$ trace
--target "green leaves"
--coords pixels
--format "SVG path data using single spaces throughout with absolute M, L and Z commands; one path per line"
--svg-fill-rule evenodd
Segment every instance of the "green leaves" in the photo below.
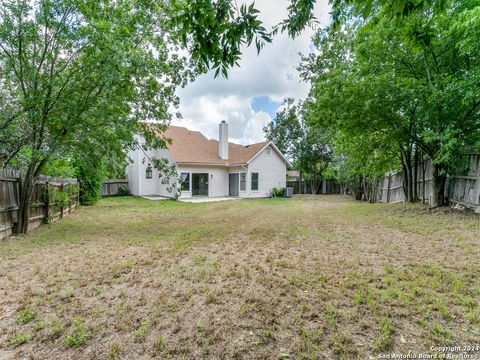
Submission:
M 221 74 L 226 78 L 228 69 L 238 64 L 241 54 L 240 48 L 244 45 L 249 46 L 254 43 L 259 52 L 265 43 L 271 41 L 271 37 L 258 19 L 258 12 L 253 3 L 249 5 L 243 4 L 238 8 L 229 0 L 212 1 L 202 0 L 195 0 L 186 2 L 177 2 L 168 13 L 171 19 L 167 22 L 171 25 L 172 34 L 175 39 L 179 39 L 184 47 L 188 48 L 191 55 L 199 72 L 205 72 L 211 69 L 215 70 L 215 78 Z
M 279 149 L 283 153 L 293 162 L 295 169 L 299 170 L 304 178 L 316 183 L 312 188 L 315 189 L 322 175 L 331 163 L 331 156 L 330 135 L 328 131 L 310 126 L 305 120 L 302 111 L 302 103 L 295 104 L 293 98 L 286 98 L 283 103 L 281 110 L 277 112 L 275 119 L 263 129 L 266 134 L 266 138 L 274 143 Z
M 480 141 L 480 53 L 478 45 L 480 41 L 480 31 L 475 31 L 479 14 L 476 0 L 461 3 L 448 2 L 444 4 L 449 13 L 436 13 L 418 8 L 407 17 L 392 22 L 389 17 L 373 19 L 368 22 L 334 28 L 318 33 L 314 40 L 318 50 L 318 55 L 305 58 L 301 66 L 302 76 L 312 82 L 310 96 L 305 105 L 307 119 L 314 127 L 334 129 L 336 133 L 334 140 L 337 154 L 362 174 L 378 174 L 395 167 L 402 152 L 418 149 L 429 155 L 444 171 L 456 161 L 459 150 L 465 146 L 476 146 Z

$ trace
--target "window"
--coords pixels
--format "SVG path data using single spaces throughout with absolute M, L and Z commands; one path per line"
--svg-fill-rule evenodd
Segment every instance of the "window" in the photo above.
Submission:
M 146 179 L 152 179 L 152 168 L 150 164 L 149 164 L 146 169 Z
M 246 173 L 240 173 L 240 191 L 245 191 L 246 189 Z
M 190 173 L 188 173 L 182 172 L 181 175 L 180 180 L 181 178 L 181 191 L 190 191 Z
M 266 149 L 266 155 L 271 155 L 271 149 L 272 148 L 268 147 Z
M 256 172 L 252 172 L 251 175 L 251 190 L 254 191 L 258 191 L 258 184 L 259 174 Z

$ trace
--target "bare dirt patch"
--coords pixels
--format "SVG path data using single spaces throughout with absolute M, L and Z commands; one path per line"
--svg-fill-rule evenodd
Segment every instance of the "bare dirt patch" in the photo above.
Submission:
M 273 199 L 191 204 L 168 201 L 154 202 L 136 198 L 105 199 L 95 206 L 80 209 L 62 222 L 42 227 L 29 236 L 13 238 L 0 243 L 0 359 L 140 359 L 161 358 L 184 359 L 209 358 L 214 359 L 365 358 L 388 352 L 426 352 L 434 345 L 472 345 L 480 342 L 480 222 L 478 217 L 441 211 L 432 213 L 420 206 L 364 204 L 339 196 L 300 196 L 293 199 Z

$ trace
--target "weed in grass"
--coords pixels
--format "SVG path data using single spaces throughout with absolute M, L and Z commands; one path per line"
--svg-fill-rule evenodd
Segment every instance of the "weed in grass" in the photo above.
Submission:
M 157 337 L 154 342 L 153 347 L 154 352 L 158 354 L 159 353 L 164 349 L 165 344 L 165 340 L 163 336 L 161 335 Z
M 441 341 L 450 339 L 452 336 L 451 332 L 448 330 L 441 324 L 439 322 L 433 321 L 433 323 L 431 326 L 431 334 L 433 339 L 437 341 Z
M 258 345 L 265 345 L 269 343 L 273 340 L 274 340 L 274 330 L 271 328 L 263 328 L 265 329 L 260 329 L 257 333 L 259 339 L 258 341 Z
M 76 318 L 70 329 L 69 334 L 65 337 L 64 342 L 69 347 L 79 347 L 85 344 L 92 336 L 92 332 L 88 330 L 85 326 L 85 319 L 81 318 Z
M 358 350 L 355 348 L 353 339 L 344 333 L 335 333 L 330 336 L 329 341 L 329 347 L 333 350 L 334 354 L 338 356 L 342 360 L 348 360 L 358 358 Z
M 355 320 L 358 316 L 358 314 L 356 310 L 345 310 L 341 312 L 341 318 L 346 321 L 350 321 Z
M 210 349 L 212 342 L 211 337 L 213 333 L 213 330 L 208 326 L 203 325 L 201 324 L 197 324 L 196 329 L 197 337 L 197 341 L 200 345 L 202 350 L 202 354 L 203 358 L 207 358 L 208 357 L 210 353 Z
M 389 275 L 389 274 L 393 274 L 393 267 L 391 265 L 387 264 L 383 267 L 384 274 Z
M 206 254 L 200 253 L 193 255 L 193 262 L 196 264 L 200 264 L 205 262 L 207 258 Z
M 131 303 L 127 301 L 126 301 L 122 303 L 115 308 L 115 313 L 120 314 L 125 314 L 131 312 L 133 309 L 133 307 Z
M 329 304 L 323 317 L 324 320 L 329 327 L 333 327 L 337 324 L 338 318 L 338 310 L 334 308 L 331 304 Z
M 357 292 L 354 296 L 354 304 L 358 306 L 361 305 L 366 304 L 366 295 L 365 291 L 361 290 L 363 291 Z
M 48 328 L 46 330 L 45 337 L 44 335 L 44 340 L 54 340 L 60 337 L 64 329 L 63 325 L 59 323 L 59 320 L 55 317 L 54 317 L 49 320 L 48 324 Z
M 29 338 L 28 334 L 24 333 L 20 333 L 18 334 L 14 334 L 8 337 L 8 343 L 13 347 L 17 347 L 28 342 Z
M 382 290 L 381 292 L 380 290 L 380 298 L 383 303 L 388 303 L 392 298 L 391 292 L 389 291 Z
M 34 319 L 35 319 L 36 315 L 36 313 L 34 310 L 27 308 L 25 308 L 23 309 L 17 313 L 16 319 L 16 323 L 19 324 L 24 324 L 28 323 Z
M 378 352 L 384 351 L 390 348 L 392 344 L 393 340 L 392 336 L 395 330 L 395 325 L 391 319 L 387 317 L 382 317 L 380 321 L 380 327 L 379 331 L 376 336 L 374 346 L 375 351 Z
M 443 299 L 439 299 L 435 302 L 434 307 L 434 309 L 439 313 L 443 320 L 444 319 L 450 319 L 451 317 L 448 311 L 447 305 L 445 301 Z
M 95 285 L 91 285 L 89 288 L 92 293 L 92 295 L 97 296 L 101 295 L 102 289 L 100 285 L 94 284 Z
M 317 357 L 320 344 L 323 337 L 323 331 L 320 329 L 313 329 L 303 328 L 300 334 L 300 337 L 298 353 L 299 357 L 305 359 L 312 359 Z
M 64 289 L 59 295 L 59 298 L 63 301 L 69 300 L 69 299 L 73 298 L 74 295 L 73 290 L 72 288 L 66 288 L 68 289 Z
M 207 289 L 206 292 L 206 304 L 215 304 L 219 302 L 219 298 L 215 292 L 209 289 Z
M 115 360 L 119 358 L 121 353 L 121 347 L 119 343 L 118 342 L 114 342 L 110 345 L 109 350 L 107 355 L 107 359 L 110 360 Z
M 393 286 L 394 282 L 394 281 L 393 277 L 392 277 L 388 275 L 386 275 L 383 280 L 384 280 L 385 285 L 388 287 L 389 287 Z
M 134 334 L 136 341 L 141 342 L 143 342 L 145 339 L 149 329 L 149 326 L 147 322 L 145 321 L 141 323 L 141 324 L 134 332 Z
M 114 264 L 111 269 L 112 269 L 113 277 L 116 278 L 120 277 L 123 273 L 124 274 L 128 273 L 133 269 L 134 263 L 133 259 L 127 259 L 127 261 L 126 262 Z
M 44 329 L 46 325 L 44 321 L 39 321 L 35 323 L 34 328 L 35 331 L 39 331 Z
M 480 304 L 475 307 L 470 307 L 466 313 L 465 317 L 468 322 L 476 325 L 480 328 Z
M 329 280 L 329 276 L 324 274 L 320 275 L 319 275 L 317 279 L 319 283 L 323 284 L 327 284 L 327 283 Z
M 250 309 L 248 305 L 246 304 L 242 304 L 240 307 L 240 312 L 241 314 L 245 314 L 249 312 Z

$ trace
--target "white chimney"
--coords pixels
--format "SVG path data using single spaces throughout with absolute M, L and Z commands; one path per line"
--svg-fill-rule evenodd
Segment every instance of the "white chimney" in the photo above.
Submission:
M 219 157 L 223 160 L 228 160 L 228 125 L 225 120 L 222 120 L 220 124 L 219 125 L 219 145 L 218 151 Z

